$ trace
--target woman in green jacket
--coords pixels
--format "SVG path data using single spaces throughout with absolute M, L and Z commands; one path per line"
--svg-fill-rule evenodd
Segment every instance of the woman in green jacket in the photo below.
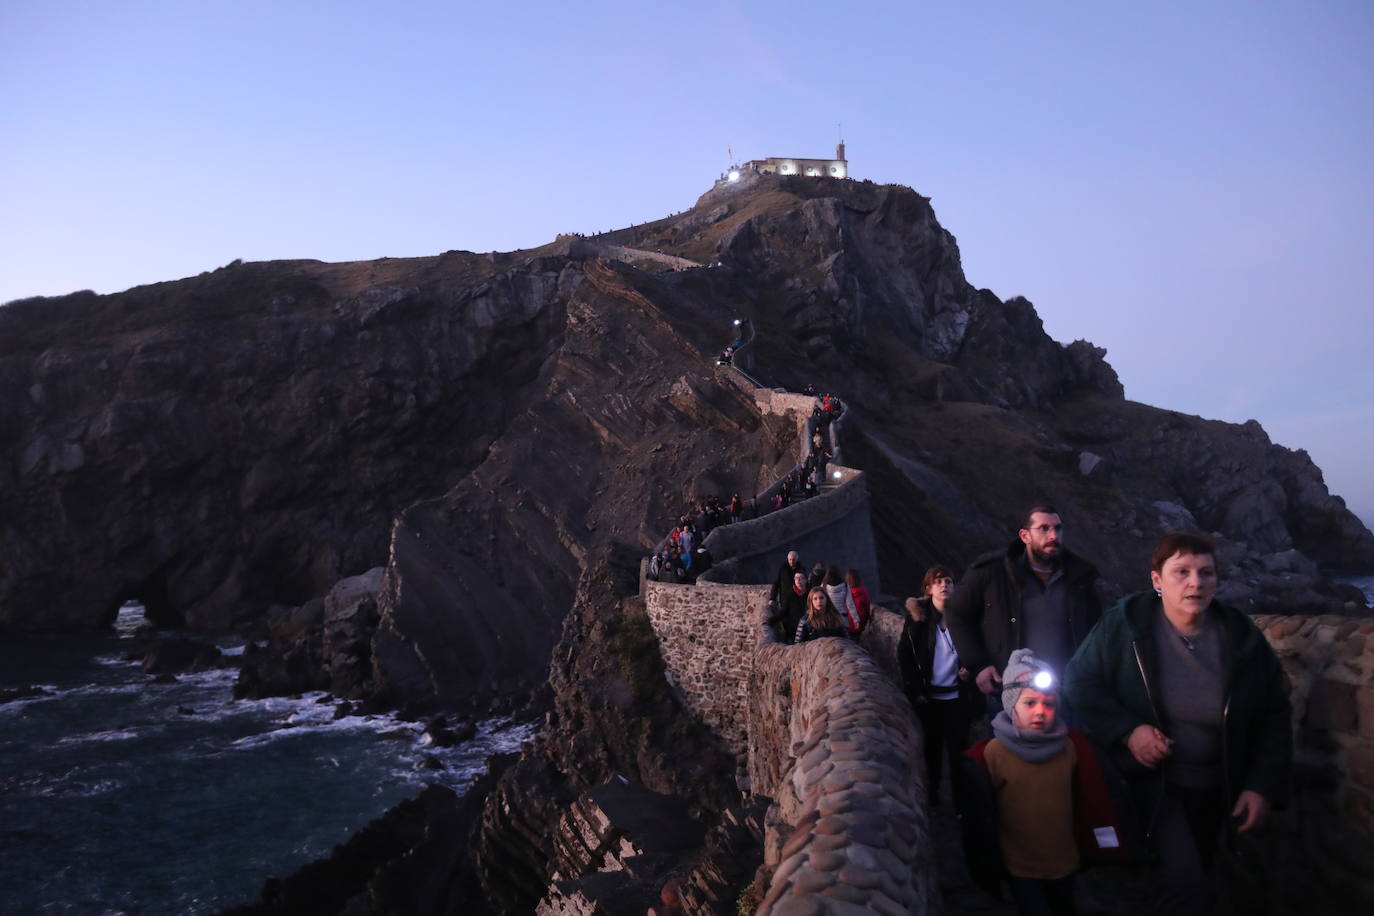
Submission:
M 1105 615 L 1073 656 L 1064 677 L 1064 690 L 1072 717 L 1111 754 L 1133 785 L 1148 840 L 1160 859 L 1163 881 L 1160 913 L 1212 913 L 1211 867 L 1223 821 L 1229 816 L 1237 833 L 1261 827 L 1273 805 L 1287 801 L 1293 758 L 1289 700 L 1280 664 L 1262 633 L 1245 614 L 1214 600 L 1218 575 L 1213 541 L 1201 535 L 1175 533 L 1162 538 L 1152 554 L 1152 590 L 1127 596 Z

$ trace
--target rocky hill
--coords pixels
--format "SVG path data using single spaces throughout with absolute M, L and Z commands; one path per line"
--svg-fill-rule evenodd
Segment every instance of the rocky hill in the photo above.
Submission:
M 732 774 L 721 750 L 676 728 L 633 597 L 637 561 L 700 496 L 758 492 L 795 461 L 796 427 L 760 412 L 713 364 L 739 317 L 756 329 L 750 372 L 770 385 L 835 391 L 859 418 L 844 454 L 868 475 L 883 591 L 910 594 L 931 562 L 960 566 L 1010 539 L 1021 507 L 1047 496 L 1062 509 L 1070 544 L 1100 564 L 1108 597 L 1143 584 L 1149 543 L 1168 528 L 1199 528 L 1221 535 L 1226 598 L 1257 612 L 1361 611 L 1323 577 L 1321 568 L 1374 569 L 1374 536 L 1329 492 L 1308 456 L 1272 444 L 1257 424 L 1224 424 L 1130 402 L 1098 347 L 1051 341 L 1026 299 L 1000 300 L 963 277 L 957 244 L 914 190 L 862 182 L 756 176 L 712 191 L 681 215 L 593 239 L 564 239 L 535 251 L 337 264 L 304 261 L 234 264 L 205 275 L 112 294 L 26 300 L 0 307 L 0 443 L 11 458 L 0 470 L 0 627 L 20 632 L 107 627 L 124 600 L 141 600 L 154 623 L 208 631 L 245 628 L 270 636 L 271 645 L 247 660 L 240 687 L 247 694 L 321 688 L 428 710 L 524 701 L 552 682 L 552 712 L 539 748 L 501 781 L 479 859 L 485 893 L 516 906 L 546 882 L 540 837 L 567 801 L 618 771 L 712 812 L 731 803 Z

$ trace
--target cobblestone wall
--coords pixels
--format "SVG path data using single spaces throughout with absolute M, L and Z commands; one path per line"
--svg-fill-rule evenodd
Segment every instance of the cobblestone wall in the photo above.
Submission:
M 1296 774 L 1293 805 L 1275 815 L 1270 829 L 1246 841 L 1233 884 L 1240 912 L 1374 912 L 1374 876 L 1368 867 L 1374 848 L 1374 620 L 1332 617 L 1260 616 L 1255 618 L 1278 655 L 1290 680 L 1296 755 Z
M 869 653 L 895 684 L 900 685 L 900 672 L 897 661 L 896 652 L 904 622 L 904 616 L 888 608 L 874 604 L 869 624 L 861 637 L 861 644 Z
M 756 623 L 767 601 L 768 585 L 677 585 L 641 580 L 641 593 L 663 657 L 667 678 L 685 708 L 719 735 L 733 754 L 742 762 L 748 754 L 746 704 L 756 636 Z
M 847 639 L 828 638 L 797 646 L 779 645 L 765 635 L 756 655 L 748 704 L 750 738 L 749 775 L 752 791 L 774 798 L 766 823 L 765 866 L 774 870 L 759 913 L 783 914 L 868 911 L 896 915 L 938 912 L 938 889 L 926 807 L 920 737 L 908 704 L 867 651 Z

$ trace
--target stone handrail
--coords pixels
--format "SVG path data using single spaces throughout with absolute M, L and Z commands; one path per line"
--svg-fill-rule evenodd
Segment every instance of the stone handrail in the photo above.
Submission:
M 938 891 L 924 792 L 921 736 L 905 699 L 868 653 L 849 639 L 827 638 L 796 646 L 778 645 L 766 631 L 755 656 L 749 696 L 750 790 L 774 798 L 765 838 L 765 866 L 775 869 L 759 913 L 874 912 L 904 914 L 938 911 Z

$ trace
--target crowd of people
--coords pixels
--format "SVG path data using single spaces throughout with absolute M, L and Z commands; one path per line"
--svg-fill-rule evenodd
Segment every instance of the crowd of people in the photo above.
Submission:
M 1073 914 L 1074 874 L 1086 865 L 1151 860 L 1159 865 L 1157 912 L 1174 915 L 1215 912 L 1214 866 L 1221 843 L 1263 827 L 1273 807 L 1286 803 L 1294 765 L 1290 710 L 1283 670 L 1263 634 L 1245 614 L 1215 599 L 1219 576 L 1215 544 L 1203 535 L 1176 532 L 1159 540 L 1150 559 L 1150 589 L 1128 595 L 1104 612 L 1098 593 L 1098 571 L 1091 562 L 1063 546 L 1064 523 L 1056 507 L 1043 501 L 1028 508 L 1010 545 L 974 559 L 957 583 L 953 569 L 939 564 L 924 572 L 921 596 L 908 598 L 896 652 L 902 688 L 923 731 L 928 803 L 937 805 L 943 774 L 948 771 L 951 801 L 964 831 L 965 856 L 972 879 L 998 896 L 1007 888 L 1021 914 Z M 779 641 L 793 645 L 826 638 L 858 640 L 869 623 L 872 601 L 857 571 L 818 560 L 808 570 L 797 550 L 790 550 L 770 586 L 766 621 Z M 727 507 L 708 499 L 695 515 L 684 516 L 649 568 L 658 581 L 693 582 L 713 561 L 701 542 L 713 526 L 754 517 L 758 507 L 734 494 Z M 764 511 L 779 509 L 819 492 L 831 454 L 826 429 L 843 411 L 841 400 L 807 385 L 803 393 L 817 398 L 809 455 L 776 487 Z M 743 341 L 737 337 L 720 355 L 728 363 Z
M 837 566 L 817 561 L 808 573 L 797 551 L 790 551 L 770 587 L 767 621 L 779 641 L 789 644 L 800 643 L 828 636 L 840 636 L 858 640 L 871 616 L 871 599 L 858 570 L 848 568 L 843 574 Z
M 1286 800 L 1293 756 L 1288 698 L 1280 665 L 1262 633 L 1247 616 L 1215 599 L 1218 576 L 1215 544 L 1205 536 L 1183 533 L 1168 534 L 1154 547 L 1149 573 L 1153 588 L 1127 596 L 1104 613 L 1097 596 L 1095 566 L 1063 546 L 1063 519 L 1051 504 L 1029 508 L 1011 545 L 974 560 L 956 587 L 952 570 L 940 565 L 926 571 L 920 598 L 909 598 L 897 649 L 902 685 L 924 732 L 928 798 L 935 805 L 943 769 L 949 770 L 952 802 L 962 824 L 970 876 L 995 894 L 1007 887 L 1021 914 L 1073 914 L 1073 875 L 1087 864 L 1153 860 L 1159 867 L 1157 912 L 1175 915 L 1215 912 L 1213 869 L 1220 842 L 1262 827 L 1272 807 Z M 974 730 L 991 734 L 970 746 Z
M 1159 869 L 1157 913 L 1215 913 L 1214 866 L 1221 844 L 1263 826 L 1274 806 L 1285 802 L 1294 762 L 1287 690 L 1279 663 L 1264 636 L 1245 614 L 1215 599 L 1218 577 L 1215 544 L 1205 536 L 1175 532 L 1158 541 L 1150 560 L 1151 589 L 1128 595 L 1105 613 L 1097 596 L 1097 568 L 1063 545 L 1063 521 L 1054 506 L 1042 502 L 1028 509 L 1011 545 L 975 559 L 956 586 L 954 570 L 940 564 L 925 571 L 921 596 L 908 598 L 896 652 L 902 687 L 923 732 L 928 802 L 936 806 L 943 775 L 948 771 L 951 801 L 964 832 L 965 855 L 971 878 L 997 896 L 1007 889 L 1021 914 L 1072 914 L 1075 872 L 1092 864 L 1154 861 Z M 792 549 L 769 586 L 767 622 L 780 642 L 799 644 L 823 638 L 857 639 L 869 621 L 871 600 L 857 573 L 821 561 L 808 567 Z
M 651 556 L 648 573 L 650 580 L 678 584 L 694 583 L 713 563 L 711 555 L 704 545 L 705 537 L 717 526 L 756 518 L 761 515 L 757 497 L 743 498 L 737 490 L 727 501 L 716 495 L 704 497 L 693 510 L 681 516 L 662 547 Z M 817 421 L 812 425 L 811 446 L 801 464 L 790 471 L 764 502 L 763 513 L 777 511 L 818 494 L 824 484 L 827 465 L 834 454 L 830 447 L 829 426 L 843 412 L 843 403 L 830 393 L 819 396 L 813 414 Z M 737 338 L 732 348 L 742 343 Z

